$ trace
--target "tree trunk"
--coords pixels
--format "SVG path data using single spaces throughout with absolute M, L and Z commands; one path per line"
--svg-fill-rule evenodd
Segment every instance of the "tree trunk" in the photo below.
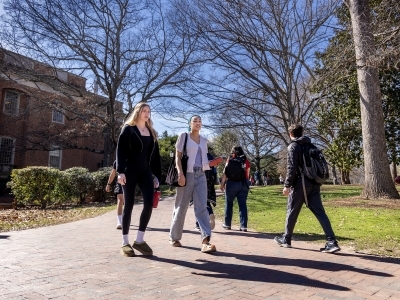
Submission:
M 370 18 L 370 9 L 367 0 L 345 0 L 349 9 L 352 22 L 353 37 L 354 41 L 357 67 L 357 76 L 360 93 L 360 99 L 363 143 L 365 175 L 365 183 L 361 196 L 367 199 L 390 198 L 400 198 L 393 181 L 391 177 L 389 164 L 385 139 L 384 125 L 380 85 L 378 71 L 374 64 L 375 47 Z
M 342 185 L 345 184 L 351 184 L 349 175 L 350 175 L 349 171 L 343 171 L 342 169 L 341 173 Z

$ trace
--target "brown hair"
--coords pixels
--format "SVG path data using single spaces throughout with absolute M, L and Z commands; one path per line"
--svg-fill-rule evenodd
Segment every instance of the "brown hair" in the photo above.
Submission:
M 290 134 L 295 137 L 298 138 L 302 136 L 303 134 L 303 126 L 298 124 L 293 124 L 288 128 L 289 134 Z

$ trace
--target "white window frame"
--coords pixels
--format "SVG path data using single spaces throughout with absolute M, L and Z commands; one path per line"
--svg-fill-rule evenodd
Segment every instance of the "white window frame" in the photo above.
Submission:
M 15 139 L 10 137 L 4 136 L 0 136 L 0 151 L 3 143 L 3 139 L 7 139 L 12 141 L 12 145 L 11 157 L 10 162 L 3 162 L 2 159 L 3 159 L 1 151 L 0 152 L 0 163 L 3 164 L 7 164 L 12 165 L 14 164 L 15 146 Z
M 4 114 L 18 116 L 20 100 L 20 95 L 16 91 L 10 90 L 5 90 L 4 95 L 4 99 L 3 110 Z M 10 93 L 11 93 L 17 96 L 16 101 L 16 107 L 15 112 L 7 112 L 6 109 L 6 102 L 10 100 L 7 100 L 7 94 Z
M 53 109 L 52 112 L 52 122 L 55 123 L 64 124 L 64 119 L 65 121 L 64 114 L 61 110 L 59 110 Z M 61 116 L 62 118 L 62 120 L 58 120 L 57 118 Z
M 49 167 L 53 167 L 56 168 L 61 169 L 62 154 L 62 150 L 60 149 L 55 149 L 50 151 L 49 152 L 49 161 L 48 163 Z M 58 157 L 58 166 L 53 166 L 51 165 L 52 159 L 52 157 Z M 51 148 L 55 148 L 57 147 L 53 147 Z

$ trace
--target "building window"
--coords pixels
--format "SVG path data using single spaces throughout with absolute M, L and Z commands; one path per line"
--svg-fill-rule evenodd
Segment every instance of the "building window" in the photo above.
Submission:
M 56 168 L 61 169 L 61 158 L 62 150 L 53 150 L 49 152 L 49 166 L 52 167 Z
M 61 112 L 53 109 L 52 114 L 52 122 L 54 122 L 64 124 L 64 114 Z
M 14 115 L 18 115 L 19 101 L 19 96 L 17 93 L 10 91 L 5 91 L 4 100 L 4 113 L 7 114 Z
M 14 154 L 14 139 L 9 138 L 5 137 L 0 137 L 0 164 L 6 164 L 10 165 L 13 164 Z

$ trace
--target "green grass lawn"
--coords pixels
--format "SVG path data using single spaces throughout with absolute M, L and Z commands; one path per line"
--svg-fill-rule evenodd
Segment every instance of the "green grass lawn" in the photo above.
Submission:
M 333 186 L 327 185 L 322 187 L 321 193 L 326 212 L 329 217 L 338 240 L 341 246 L 348 246 L 359 252 L 396 257 L 400 257 L 400 200 L 384 200 L 372 201 L 358 198 L 363 186 Z M 276 235 L 283 233 L 285 220 L 287 198 L 282 195 L 282 186 L 273 186 L 252 188 L 252 193 L 249 193 L 247 204 L 249 217 L 248 228 L 255 231 Z M 325 241 L 325 236 L 320 225 L 310 210 L 303 206 L 296 225 L 293 237 L 294 242 L 298 240 L 315 242 L 322 246 Z M 218 197 L 215 213 L 218 219 L 224 220 L 224 197 Z M 234 215 L 232 224 L 238 226 L 239 222 L 237 201 L 234 203 Z

